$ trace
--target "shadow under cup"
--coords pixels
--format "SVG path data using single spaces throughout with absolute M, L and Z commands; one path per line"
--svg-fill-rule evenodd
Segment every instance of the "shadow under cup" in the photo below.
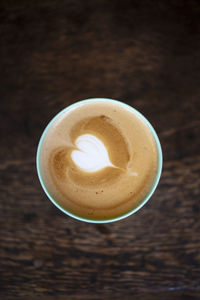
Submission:
M 38 176 L 43 189 L 47 196 L 52 201 L 54 205 L 66 214 L 78 220 L 91 223 L 107 223 L 117 221 L 125 218 L 131 215 L 140 209 L 150 198 L 154 192 L 158 184 L 161 175 L 163 158 L 162 157 L 162 151 L 159 139 L 154 129 L 147 119 L 138 111 L 132 107 L 122 102 L 116 100 L 103 98 L 91 98 L 93 99 L 88 99 L 77 102 L 67 107 L 57 114 L 50 122 L 45 129 L 40 139 L 37 150 L 36 160 L 36 164 Z M 117 217 L 100 220 L 95 220 L 79 216 L 71 212 L 64 208 L 59 204 L 56 201 L 50 194 L 45 185 L 41 174 L 40 159 L 40 155 L 43 141 L 46 134 L 49 128 L 53 125 L 54 121 L 58 118 L 65 112 L 75 108 L 91 101 L 103 101 L 115 103 L 119 105 L 119 104 L 125 106 L 123 107 L 130 110 L 133 114 L 138 116 L 147 126 L 151 132 L 154 138 L 156 144 L 158 156 L 158 161 L 157 172 L 155 176 L 155 179 L 148 193 L 142 201 L 135 207 L 131 210 L 124 214 Z

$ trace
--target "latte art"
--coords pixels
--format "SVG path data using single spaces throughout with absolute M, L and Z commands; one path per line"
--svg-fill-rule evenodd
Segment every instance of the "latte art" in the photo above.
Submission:
M 98 138 L 93 135 L 89 134 L 85 134 L 77 138 L 76 142 L 76 146 L 77 146 L 79 150 L 76 150 L 72 151 L 71 155 L 72 159 L 77 166 L 86 172 L 95 172 L 109 166 L 111 167 L 115 167 L 110 161 L 109 159 L 107 150 L 105 146 Z
M 40 155 L 41 175 L 47 189 L 52 198 L 62 207 L 73 214 L 79 216 L 93 220 L 105 220 L 109 218 L 114 218 L 128 212 L 141 203 L 149 191 L 154 181 L 158 165 L 158 154 L 156 144 L 153 135 L 147 126 L 138 115 L 134 113 L 119 103 L 115 103 L 107 101 L 100 101 L 96 100 L 85 103 L 63 112 L 54 120 L 52 125 L 48 129 L 43 141 Z

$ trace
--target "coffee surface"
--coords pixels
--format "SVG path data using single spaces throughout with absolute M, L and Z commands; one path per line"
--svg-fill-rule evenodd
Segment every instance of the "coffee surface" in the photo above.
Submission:
M 142 201 L 149 191 L 154 181 L 157 170 L 158 160 L 158 156 L 156 144 L 153 136 L 150 130 L 141 118 L 130 109 L 117 102 L 112 102 L 104 100 L 93 100 L 75 105 L 61 113 L 54 121 L 47 131 L 42 143 L 40 155 L 41 174 L 48 192 L 59 205 L 74 214 L 83 217 L 96 220 L 116 217 L 130 211 Z

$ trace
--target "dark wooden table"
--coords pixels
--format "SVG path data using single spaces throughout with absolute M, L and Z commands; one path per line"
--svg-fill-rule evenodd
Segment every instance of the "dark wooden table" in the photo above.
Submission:
M 200 109 L 200 1 L 140 1 L 108 1 L 104 0 L 76 1 L 53 0 L 33 1 L 15 1 L 7 0 L 0 3 L 0 126 L 1 134 L 0 149 L 0 298 L 43 299 L 123 299 L 169 299 L 199 299 L 200 294 Z M 124 220 L 114 223 L 102 225 L 89 224 L 77 221 L 63 214 L 47 199 L 38 181 L 35 164 L 35 158 L 38 141 L 44 128 L 54 115 L 69 104 L 91 97 L 106 97 L 121 100 L 131 105 L 143 113 L 155 127 L 160 138 L 164 155 L 164 167 L 162 177 L 156 192 L 146 206 L 134 215 Z

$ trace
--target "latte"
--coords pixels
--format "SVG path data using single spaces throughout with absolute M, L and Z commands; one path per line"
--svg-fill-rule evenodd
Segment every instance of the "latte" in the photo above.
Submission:
M 105 99 L 95 99 L 81 102 L 71 106 L 60 113 L 51 123 L 42 139 L 39 156 L 40 171 L 42 180 L 48 193 L 55 201 L 59 206 L 73 215 L 92 220 L 104 220 L 116 218 L 129 212 L 139 205 L 145 198 L 153 186 L 158 170 L 158 150 L 155 138 L 144 120 L 138 113 L 122 103 Z

